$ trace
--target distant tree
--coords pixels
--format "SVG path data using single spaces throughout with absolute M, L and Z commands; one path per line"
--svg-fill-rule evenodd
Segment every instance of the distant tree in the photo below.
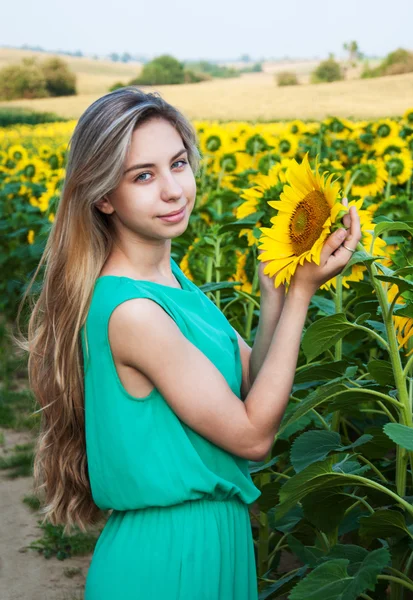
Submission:
M 11 100 L 21 98 L 29 99 L 46 97 L 49 95 L 46 85 L 46 77 L 36 58 L 32 57 L 27 57 L 22 59 L 21 64 L 12 64 L 2 68 L 0 71 L 0 100 Z
M 129 53 L 125 52 L 121 55 L 120 60 L 125 63 L 126 63 L 132 60 L 132 56 Z
M 46 82 L 46 88 L 50 96 L 67 96 L 76 94 L 76 77 L 74 73 L 70 71 L 67 63 L 63 59 L 56 57 L 51 57 L 41 62 L 41 68 L 45 76 Z
M 118 62 L 120 59 L 120 57 L 118 53 L 113 53 L 109 54 L 109 59 L 115 62 Z
M 334 59 L 332 53 L 327 60 L 323 61 L 316 67 L 311 74 L 311 83 L 317 83 L 338 81 L 343 79 L 343 75 L 341 67 L 339 63 Z
M 242 56 L 241 54 L 240 61 L 243 62 L 251 62 L 251 59 L 249 54 L 243 54 Z
M 413 72 L 413 53 L 402 48 L 398 48 L 398 49 L 388 54 L 376 68 L 370 68 L 367 61 L 365 65 L 361 77 L 364 78 L 379 77 L 379 76 L 400 74 Z
M 353 41 L 347 43 L 347 42 L 343 44 L 343 48 L 348 52 L 348 61 L 351 65 L 355 66 L 357 61 L 362 55 L 359 49 L 357 42 L 353 40 Z
M 174 84 L 183 83 L 185 79 L 184 70 L 184 65 L 173 56 L 165 54 L 155 58 L 144 66 L 140 75 L 136 78 L 131 80 L 130 85 L 151 85 Z

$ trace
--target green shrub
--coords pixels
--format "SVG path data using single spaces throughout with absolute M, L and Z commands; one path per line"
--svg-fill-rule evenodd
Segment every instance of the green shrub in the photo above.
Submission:
M 109 90 L 110 92 L 120 88 L 128 86 L 126 85 L 128 84 L 121 82 L 116 82 L 111 86 L 110 86 Z
M 30 109 L 19 107 L 11 107 L 5 106 L 0 108 L 0 127 L 5 127 L 20 124 L 30 124 L 35 125 L 35 124 L 69 120 L 51 112 L 36 112 Z
M 137 78 L 132 79 L 129 83 L 131 85 L 155 85 L 184 83 L 185 79 L 184 68 L 183 64 L 173 57 L 169 55 L 161 55 L 144 65 L 142 72 Z
M 70 71 L 67 63 L 58 57 L 52 57 L 42 62 L 41 66 L 46 80 L 46 88 L 50 96 L 64 96 L 76 94 L 76 75 Z
M 413 72 L 413 53 L 402 48 L 400 48 L 390 53 L 389 53 L 377 67 L 370 69 L 368 63 L 365 66 L 361 75 L 362 78 L 367 78 L 378 77 L 388 75 L 393 75 Z
M 190 69 L 185 69 L 184 72 L 184 82 L 187 83 L 196 83 L 198 82 L 212 80 L 213 78 L 210 74 L 192 70 Z
M 56 96 L 72 95 L 76 94 L 76 89 L 75 84 L 76 78 L 74 74 L 70 72 L 66 63 L 61 59 L 57 57 L 51 57 L 39 63 L 37 57 L 27 57 L 22 59 L 21 63 L 9 65 L 0 70 L 0 100 L 10 100 L 23 98 L 28 99 Z
M 24 58 L 20 64 L 14 64 L 6 66 L 0 70 L 0 100 L 10 100 L 22 98 L 28 99 L 45 97 L 49 96 L 45 74 L 35 58 Z
M 279 86 L 285 86 L 298 85 L 298 81 L 297 76 L 294 72 L 285 71 L 281 71 L 283 72 L 279 72 L 276 76 L 277 84 Z
M 317 83 L 338 81 L 343 79 L 343 75 L 341 67 L 339 63 L 335 61 L 333 57 L 331 57 L 326 60 L 321 62 L 311 74 L 311 83 Z

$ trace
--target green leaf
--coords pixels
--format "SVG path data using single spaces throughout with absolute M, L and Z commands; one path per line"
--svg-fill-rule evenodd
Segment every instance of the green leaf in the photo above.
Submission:
M 401 231 L 407 231 L 413 235 L 413 227 L 412 227 L 405 223 L 396 221 L 391 223 L 389 222 L 385 223 L 385 222 L 377 224 L 374 229 L 374 233 L 375 237 L 376 237 L 387 231 L 392 231 L 396 230 Z
M 374 359 L 367 364 L 368 371 L 372 376 L 379 384 L 384 386 L 388 385 L 395 386 L 394 374 L 391 363 L 389 361 Z
M 307 382 L 316 381 L 330 380 L 344 374 L 343 373 L 348 365 L 348 362 L 344 360 L 339 360 L 339 361 L 319 363 L 317 364 L 312 364 L 295 373 L 294 384 L 298 384 Z
M 311 299 L 310 303 L 310 307 L 314 306 L 319 309 L 317 314 L 324 313 L 327 315 L 333 315 L 336 311 L 334 301 L 330 299 L 326 298 L 322 296 L 314 295 Z
M 398 277 L 394 276 L 382 275 L 375 275 L 376 280 L 377 279 L 397 285 L 400 292 L 409 291 L 413 291 L 413 283 L 405 279 Z
M 400 276 L 409 275 L 413 275 L 413 266 L 406 266 L 396 270 L 394 273 L 395 275 Z
M 300 472 L 309 465 L 315 462 L 322 460 L 332 451 L 345 451 L 363 444 L 371 440 L 373 436 L 365 435 L 346 447 L 341 444 L 341 437 L 337 432 L 321 430 L 303 432 L 292 444 L 290 455 L 291 462 L 296 472 Z
M 334 600 L 357 600 L 360 594 L 368 590 L 373 591 L 377 582 L 377 577 L 387 565 L 391 556 L 386 548 L 381 548 L 367 553 L 361 562 L 351 563 L 348 559 L 338 558 L 329 560 L 317 567 L 292 589 L 289 600 Z
M 360 526 L 360 536 L 368 543 L 373 539 L 391 537 L 400 538 L 409 535 L 412 539 L 413 536 L 407 528 L 404 515 L 402 513 L 392 510 L 385 509 L 387 510 L 378 510 L 373 514 L 369 516 L 364 516 L 359 518 Z
M 355 502 L 354 498 L 344 492 L 339 488 L 320 490 L 307 495 L 302 500 L 304 515 L 309 522 L 322 531 L 329 533 L 333 531 L 339 526 L 343 519 L 346 511 Z
M 373 315 L 369 312 L 366 312 L 361 314 L 355 319 L 354 324 L 360 325 L 365 321 L 371 317 Z
M 289 600 L 324 600 L 336 600 L 343 597 L 342 595 L 345 589 L 352 579 L 348 576 L 347 569 L 349 561 L 344 559 L 335 559 L 322 564 L 316 568 L 294 587 L 290 593 Z
M 354 264 L 373 262 L 373 261 L 382 259 L 384 257 L 371 255 L 363 250 L 359 250 L 352 254 L 351 258 L 346 265 L 344 269 L 341 274 L 345 276 Z
M 230 289 L 237 285 L 239 285 L 243 283 L 239 281 L 237 282 L 232 282 L 226 281 L 224 282 L 213 282 L 204 284 L 199 286 L 199 290 L 200 289 L 205 293 L 212 291 L 226 289 Z
M 283 433 L 286 428 L 295 422 L 304 415 L 321 404 L 333 399 L 338 392 L 342 390 L 348 389 L 341 383 L 334 382 L 324 385 L 318 387 L 306 397 L 306 399 L 299 404 L 292 415 L 282 421 L 281 425 L 277 433 L 277 439 Z
M 288 544 L 294 555 L 296 555 L 303 563 L 308 565 L 311 567 L 315 567 L 320 558 L 324 555 L 323 551 L 318 548 L 314 547 L 307 547 L 303 544 L 296 538 L 292 535 L 288 535 L 286 540 Z
M 413 428 L 402 424 L 396 423 L 387 423 L 383 428 L 383 430 L 388 437 L 398 445 L 410 451 L 413 451 Z
M 354 330 L 353 324 L 348 321 L 343 313 L 339 313 L 322 318 L 314 322 L 309 326 L 304 335 L 302 341 L 302 347 L 308 362 L 312 360 L 328 349 L 349 333 Z
M 364 445 L 363 450 L 363 455 L 370 459 L 383 458 L 387 453 L 390 449 L 394 449 L 394 443 L 383 431 L 382 427 L 376 426 L 365 427 L 366 434 L 370 434 L 373 436 L 371 441 Z
M 281 482 L 271 482 L 262 486 L 261 491 L 261 496 L 257 500 L 260 510 L 264 512 L 267 512 L 277 504 L 279 499 L 279 490 L 281 486 Z
M 300 472 L 290 478 L 281 488 L 279 492 L 280 504 L 276 507 L 274 513 L 276 519 L 280 518 L 285 514 L 303 498 L 309 494 L 318 490 L 342 487 L 355 484 L 380 490 L 380 486 L 374 481 L 361 476 L 357 474 L 348 474 L 341 472 L 335 472 L 334 467 L 338 456 L 333 454 L 322 462 L 317 462 L 310 465 Z
M 326 411 L 329 413 L 338 410 L 344 410 L 354 414 L 359 412 L 360 405 L 371 402 L 386 402 L 386 399 L 374 394 L 372 390 L 360 388 L 352 388 L 338 391 L 336 395 L 326 407 Z
M 291 531 L 303 518 L 303 510 L 301 506 L 297 505 L 290 510 L 287 514 L 280 519 L 276 520 L 274 517 L 274 510 L 272 509 L 268 512 L 269 524 L 270 527 L 284 533 Z
M 409 301 L 409 303 L 397 308 L 392 313 L 396 316 L 402 317 L 406 317 L 410 319 L 413 319 L 413 303 Z
M 303 566 L 295 572 L 291 574 L 288 574 L 282 577 L 267 587 L 261 592 L 259 596 L 259 600 L 265 600 L 270 597 L 273 598 L 273 594 L 278 590 L 295 578 L 300 578 L 304 575 L 308 568 L 307 566 Z
M 230 231 L 236 231 L 251 226 L 255 226 L 256 224 L 264 214 L 264 211 L 260 211 L 247 216 L 243 219 L 223 225 L 218 230 L 218 236 L 225 232 Z

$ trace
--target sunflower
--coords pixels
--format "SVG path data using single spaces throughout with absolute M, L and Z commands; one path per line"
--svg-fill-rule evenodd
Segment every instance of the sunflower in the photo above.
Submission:
M 407 143 L 399 137 L 388 137 L 378 140 L 374 145 L 374 149 L 376 153 L 376 156 L 381 156 L 390 152 L 398 153 L 403 151 L 407 149 Z
M 403 115 L 403 119 L 407 122 L 408 125 L 413 126 L 413 108 L 408 108 Z
M 403 151 L 398 154 L 386 154 L 383 158 L 385 167 L 392 184 L 403 184 L 407 182 L 411 176 L 413 168 L 413 161 L 408 151 Z
M 248 279 L 245 269 L 248 253 L 248 249 L 243 250 L 235 249 L 236 257 L 236 273 L 228 279 L 231 281 L 241 281 L 242 283 L 233 287 L 237 290 L 244 291 L 251 294 L 252 292 L 252 283 Z M 259 296 L 260 294 L 259 290 L 255 293 Z
M 282 135 L 277 139 L 275 140 L 274 145 L 275 146 L 274 151 L 278 154 L 283 158 L 294 157 L 297 151 L 298 147 L 298 140 L 296 136 L 287 133 L 287 134 Z
M 18 163 L 21 161 L 27 161 L 28 159 L 28 151 L 23 146 L 19 144 L 15 144 L 15 145 L 10 146 L 7 151 L 8 155 L 10 159 Z
M 354 165 L 347 171 L 344 182 L 345 188 L 350 182 L 350 180 L 354 177 L 352 186 L 351 187 L 351 194 L 355 196 L 359 196 L 363 197 L 368 195 L 375 196 L 384 189 L 388 176 L 382 160 L 363 159 L 360 163 Z
M 399 133 L 399 125 L 394 121 L 390 119 L 381 119 L 374 123 L 372 127 L 372 130 L 375 136 L 379 138 L 396 137 Z
M 275 288 L 285 282 L 289 283 L 291 278 L 299 264 L 303 264 L 305 260 L 319 264 L 321 251 L 325 240 L 331 233 L 331 226 L 335 221 L 341 209 L 341 204 L 336 202 L 340 189 L 339 183 L 332 181 L 333 173 L 326 178 L 326 173 L 320 175 L 317 168 L 312 172 L 307 153 L 300 165 L 293 159 L 286 173 L 287 185 L 285 185 L 278 201 L 268 201 L 269 205 L 278 210 L 278 216 L 271 218 L 272 228 L 260 227 L 262 234 L 259 240 L 261 253 L 257 256 L 259 260 L 268 262 L 263 271 L 271 277 L 276 274 L 275 281 Z

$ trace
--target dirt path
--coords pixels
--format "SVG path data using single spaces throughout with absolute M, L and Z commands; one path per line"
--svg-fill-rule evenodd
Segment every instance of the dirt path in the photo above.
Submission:
M 26 548 L 32 541 L 42 536 L 42 530 L 37 526 L 38 515 L 22 502 L 23 496 L 32 494 L 32 477 L 19 477 L 15 479 L 8 479 L 5 471 L 0 471 L 0 596 L 1 600 L 82 600 L 86 575 L 92 556 L 76 557 L 60 561 L 54 557 L 46 559 L 35 551 Z M 6 456 L 15 445 L 30 442 L 30 434 L 0 428 L 4 435 L 4 444 L 0 449 L 0 456 Z M 79 569 L 72 577 L 65 574 L 68 569 Z

